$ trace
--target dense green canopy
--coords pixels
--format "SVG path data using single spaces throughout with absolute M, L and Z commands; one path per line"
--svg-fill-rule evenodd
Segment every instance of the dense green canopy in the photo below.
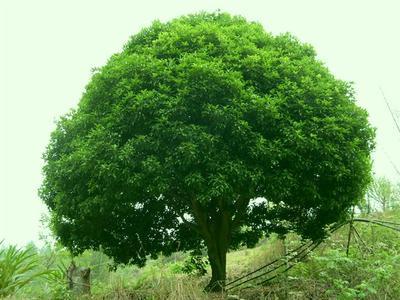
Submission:
M 202 13 L 179 18 L 167 23 L 156 22 L 132 37 L 121 52 L 112 56 L 105 66 L 95 71 L 77 108 L 59 120 L 45 155 L 44 180 L 40 195 L 51 211 L 54 231 L 62 243 L 77 252 L 101 246 L 107 254 L 122 262 L 144 263 L 147 255 L 207 247 L 215 280 L 225 278 L 225 255 L 228 248 L 243 244 L 253 245 L 265 233 L 295 231 L 307 238 L 317 239 L 323 237 L 325 227 L 343 218 L 350 207 L 362 197 L 370 177 L 370 153 L 373 147 L 374 132 L 368 123 L 366 111 L 356 105 L 350 84 L 335 78 L 317 58 L 314 49 L 287 34 L 276 36 L 266 33 L 260 24 L 248 22 L 242 18 L 219 13 L 213 14 Z M 265 200 L 252 201 L 260 196 Z

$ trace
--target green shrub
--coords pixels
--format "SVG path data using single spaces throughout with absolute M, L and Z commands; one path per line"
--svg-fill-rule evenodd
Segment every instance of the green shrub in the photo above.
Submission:
M 40 276 L 48 273 L 48 271 L 37 271 L 38 265 L 38 259 L 36 253 L 33 249 L 34 248 L 20 249 L 15 246 L 11 245 L 0 249 L 0 297 L 5 297 L 14 294 L 17 290 L 30 283 L 31 281 Z
M 207 267 L 209 264 L 208 259 L 200 255 L 192 254 L 183 262 L 182 272 L 188 274 L 202 276 L 206 274 L 207 272 Z

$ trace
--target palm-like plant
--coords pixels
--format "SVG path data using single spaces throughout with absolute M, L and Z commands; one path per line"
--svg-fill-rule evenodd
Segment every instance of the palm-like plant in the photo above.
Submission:
M 30 248 L 22 249 L 16 247 L 16 246 L 11 245 L 0 249 L 0 298 L 5 297 L 12 294 L 22 287 L 30 282 L 37 277 L 49 272 L 47 271 L 34 271 L 38 266 L 37 254 Z M 1 240 L 0 245 L 1 247 L 2 241 Z

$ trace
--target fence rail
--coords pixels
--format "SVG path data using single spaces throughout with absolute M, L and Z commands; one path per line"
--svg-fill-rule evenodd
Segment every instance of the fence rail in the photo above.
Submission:
M 258 279 L 263 278 L 263 280 L 255 282 L 253 285 L 248 285 L 241 288 L 242 289 L 246 289 L 251 287 L 254 285 L 262 285 L 267 283 L 278 277 L 288 271 L 299 263 L 304 259 L 324 241 L 322 240 L 312 242 L 305 242 L 285 255 L 266 264 L 236 279 L 225 284 L 225 291 L 229 291 L 240 287 L 247 283 L 252 283 Z M 363 223 L 369 223 L 375 225 L 380 226 L 400 232 L 400 223 L 389 221 L 360 218 L 353 218 L 336 226 L 329 231 L 331 234 L 348 224 L 350 225 L 349 232 L 349 237 L 353 231 L 358 240 L 362 242 L 363 246 L 370 251 L 372 251 L 365 243 L 354 226 L 354 223 L 358 222 Z M 280 271 L 277 270 L 286 265 L 287 267 Z M 351 240 L 349 239 L 347 248 Z

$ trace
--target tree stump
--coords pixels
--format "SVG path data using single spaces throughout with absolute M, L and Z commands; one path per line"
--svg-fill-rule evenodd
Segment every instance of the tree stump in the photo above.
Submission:
M 68 288 L 75 294 L 90 294 L 90 273 L 91 269 L 89 268 L 80 267 L 76 266 L 75 262 L 71 260 L 71 263 L 67 270 Z

